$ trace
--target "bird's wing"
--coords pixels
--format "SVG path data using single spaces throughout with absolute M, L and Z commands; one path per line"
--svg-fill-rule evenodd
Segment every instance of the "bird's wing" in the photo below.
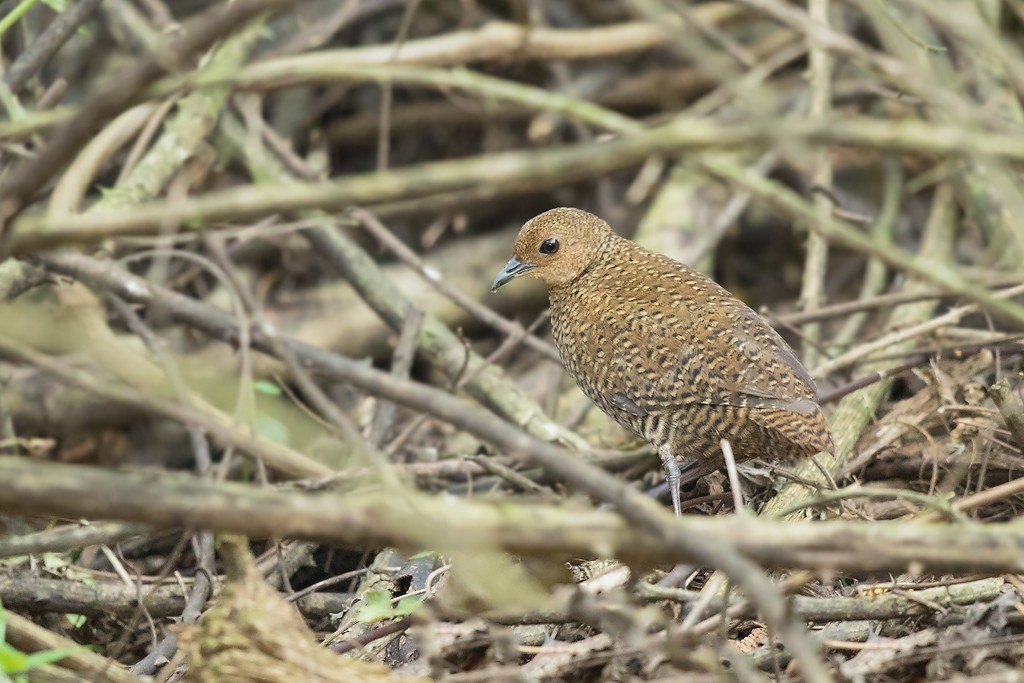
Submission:
M 648 414 L 648 410 L 640 406 L 632 399 L 624 393 L 616 392 L 611 395 L 611 403 L 613 407 L 626 413 L 638 417 L 643 417 Z
M 783 409 L 801 413 L 816 402 L 816 388 L 809 374 L 793 351 L 777 332 L 753 311 L 736 301 L 727 320 L 719 321 L 712 317 L 710 322 L 721 322 L 718 327 L 706 326 L 703 347 L 704 355 L 717 357 L 710 365 L 717 376 L 707 375 L 706 380 L 697 384 L 705 393 L 700 400 L 706 403 L 770 409 Z
M 718 345 L 723 368 L 732 368 L 732 373 L 724 372 L 717 380 L 697 384 L 708 393 L 693 398 L 705 404 L 748 408 L 748 420 L 770 433 L 781 435 L 796 448 L 809 452 L 831 451 L 834 447 L 827 421 L 816 401 L 816 388 L 806 369 L 778 333 L 748 309 L 742 316 L 743 322 L 730 328 L 728 344 Z
M 708 314 L 700 323 L 681 330 L 668 328 L 650 316 L 634 314 L 637 321 L 631 326 L 629 339 L 622 337 L 620 344 L 636 346 L 631 353 L 621 354 L 627 364 L 639 354 L 646 359 L 645 367 L 657 368 L 654 372 L 645 372 L 641 380 L 622 394 L 621 405 L 615 406 L 634 414 L 640 414 L 628 409 L 630 404 L 645 412 L 690 404 L 747 408 L 754 410 L 781 410 L 807 416 L 817 411 L 815 385 L 795 354 L 777 332 L 751 310 L 737 301 L 726 319 Z

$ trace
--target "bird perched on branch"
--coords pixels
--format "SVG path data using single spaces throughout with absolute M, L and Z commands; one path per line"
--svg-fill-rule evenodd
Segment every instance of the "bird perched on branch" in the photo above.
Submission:
M 575 208 L 557 208 L 529 220 L 519 232 L 512 257 L 493 282 L 492 292 L 519 276 L 538 277 L 548 285 L 554 341 L 564 365 L 584 393 L 612 418 L 656 446 L 665 468 L 676 515 L 680 513 L 680 485 L 716 470 L 722 463 L 721 441 L 727 438 L 737 460 L 759 457 L 775 460 L 807 456 L 833 449 L 832 435 L 816 399 L 815 384 L 791 348 L 759 315 L 714 281 L 683 264 L 616 235 L 603 219 Z

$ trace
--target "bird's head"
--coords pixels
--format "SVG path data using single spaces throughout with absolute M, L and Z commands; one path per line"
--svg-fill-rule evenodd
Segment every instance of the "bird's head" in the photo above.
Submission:
M 520 276 L 538 277 L 550 287 L 566 285 L 579 277 L 599 255 L 607 242 L 613 234 L 611 228 L 604 220 L 583 210 L 572 208 L 556 208 L 536 216 L 523 226 L 517 237 L 512 257 L 494 280 L 491 291 L 495 291 L 503 285 Z

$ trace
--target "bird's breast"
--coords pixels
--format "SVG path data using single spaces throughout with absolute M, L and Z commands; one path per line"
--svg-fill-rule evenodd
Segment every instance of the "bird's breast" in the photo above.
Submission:
M 676 401 L 678 390 L 691 382 L 688 373 L 695 368 L 700 352 L 692 333 L 693 319 L 685 306 L 666 308 L 640 295 L 624 296 L 609 292 L 584 298 L 568 296 L 552 297 L 552 327 L 554 340 L 566 369 L 586 395 L 620 423 L 639 433 L 649 430 L 635 410 L 626 410 L 614 400 L 617 395 L 626 397 L 647 413 L 661 413 Z

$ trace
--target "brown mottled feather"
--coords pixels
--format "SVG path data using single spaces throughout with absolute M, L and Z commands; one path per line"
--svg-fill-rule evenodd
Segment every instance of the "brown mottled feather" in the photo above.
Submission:
M 674 456 L 719 462 L 721 439 L 728 437 L 738 460 L 755 457 L 792 458 L 834 449 L 831 433 L 817 402 L 814 384 L 792 349 L 758 314 L 712 280 L 685 265 L 614 234 L 604 221 L 582 210 L 562 208 L 544 213 L 525 224 L 516 242 L 515 259 L 533 267 L 526 273 L 545 280 L 549 286 L 554 340 L 566 368 L 586 395 L 609 415 L 656 446 L 669 445 Z M 559 240 L 560 248 L 553 256 L 539 253 L 539 244 L 552 237 Z

